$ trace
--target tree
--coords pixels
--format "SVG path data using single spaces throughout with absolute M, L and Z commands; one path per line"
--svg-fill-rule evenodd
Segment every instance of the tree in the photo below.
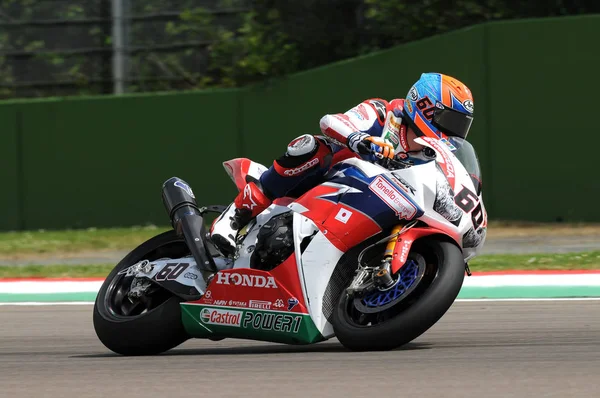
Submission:
M 0 97 L 43 96 L 56 95 L 64 92 L 80 94 L 110 91 L 101 85 L 110 87 L 110 80 L 104 79 L 110 71 L 110 10 L 109 3 L 103 0 L 89 0 L 78 3 L 41 0 L 0 0 L 0 93 Z
M 505 0 L 458 0 L 452 3 L 442 0 L 424 0 L 420 2 L 401 0 L 305 0 L 301 2 L 293 2 L 286 0 L 255 0 L 251 9 L 239 15 L 242 21 L 238 29 L 230 30 L 216 26 L 202 9 L 187 10 L 181 14 L 181 21 L 174 21 L 171 26 L 172 31 L 214 31 L 210 39 L 215 41 L 208 47 L 208 63 L 205 70 L 195 71 L 196 88 L 240 86 L 289 73 L 307 69 L 441 33 L 492 20 L 580 14 L 599 11 L 600 5 L 594 0 L 542 0 L 534 2 L 517 2 Z
M 141 92 L 222 87 L 237 87 L 299 71 L 471 25 L 493 20 L 580 14 L 600 11 L 600 4 L 595 0 L 539 0 L 535 2 L 517 2 L 506 0 L 460 0 L 450 3 L 444 0 L 423 0 L 419 2 L 403 0 L 149 0 L 140 1 L 125 0 L 129 5 L 128 17 L 129 25 L 127 51 L 129 56 L 127 89 L 131 92 Z M 103 94 L 112 92 L 112 73 L 111 0 L 0 0 L 0 98 L 60 95 Z

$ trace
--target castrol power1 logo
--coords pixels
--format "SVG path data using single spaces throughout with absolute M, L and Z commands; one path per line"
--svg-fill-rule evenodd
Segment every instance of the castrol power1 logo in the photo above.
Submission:
M 241 322 L 243 312 L 241 311 L 230 310 L 211 308 L 204 308 L 200 313 L 200 318 L 203 323 L 208 324 L 239 327 Z
M 369 184 L 369 189 L 372 191 L 392 209 L 399 218 L 410 220 L 417 214 L 417 208 L 404 197 L 400 191 L 382 176 L 378 176 Z

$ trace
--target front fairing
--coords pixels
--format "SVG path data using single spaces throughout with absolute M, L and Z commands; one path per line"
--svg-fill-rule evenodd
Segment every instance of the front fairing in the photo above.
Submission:
M 479 254 L 485 242 L 487 230 L 487 214 L 483 199 L 481 170 L 475 149 L 468 141 L 458 138 L 453 138 L 447 141 L 421 137 L 415 141 L 431 148 L 436 152 L 436 159 L 435 164 L 438 171 L 436 181 L 436 193 L 433 207 L 429 208 L 428 215 L 440 215 L 445 219 L 448 232 L 453 231 L 459 238 L 457 242 L 463 250 L 466 261 Z
M 487 218 L 483 202 L 480 181 L 481 177 L 473 148 L 466 144 L 463 155 L 476 162 L 469 165 L 470 173 L 449 147 L 437 141 L 419 139 L 421 144 L 432 148 L 436 153 L 436 159 L 426 163 L 392 171 L 371 163 L 354 158 L 346 160 L 335 166 L 327 177 L 329 182 L 352 188 L 348 190 L 340 189 L 332 200 L 352 210 L 356 209 L 378 224 L 382 230 L 388 230 L 396 225 L 417 219 L 432 227 L 442 230 L 462 248 L 466 261 L 478 254 L 485 241 Z

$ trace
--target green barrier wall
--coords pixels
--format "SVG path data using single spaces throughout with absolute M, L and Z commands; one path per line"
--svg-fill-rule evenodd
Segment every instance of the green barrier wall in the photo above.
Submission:
M 237 192 L 222 167 L 222 161 L 241 156 L 250 157 L 268 166 L 292 138 L 304 133 L 319 133 L 319 119 L 326 113 L 343 112 L 368 97 L 402 98 L 422 72 L 438 71 L 457 77 L 471 87 L 475 101 L 475 121 L 469 137 L 477 149 L 483 169 L 484 197 L 490 218 L 541 221 L 600 221 L 600 211 L 596 205 L 595 159 L 588 160 L 588 150 L 599 140 L 594 119 L 577 113 L 581 107 L 593 104 L 592 96 L 600 87 L 591 73 L 600 60 L 593 38 L 600 37 L 600 15 L 486 24 L 435 37 L 240 90 L 92 98 L 60 99 L 0 103 L 2 172 L 5 191 L 0 203 L 8 211 L 0 223 L 0 229 L 21 229 L 140 225 L 148 223 L 168 224 L 160 196 L 161 183 L 175 174 L 191 183 L 201 204 L 228 203 Z
M 18 138 L 19 111 L 16 105 L 7 104 L 0 106 L 0 179 L 1 183 L 0 194 L 0 209 L 2 209 L 2 217 L 0 217 L 0 230 L 14 230 L 21 229 L 20 220 L 23 218 L 21 213 L 22 208 L 19 204 L 19 198 L 21 194 L 21 187 L 19 183 L 19 174 L 20 170 L 18 157 L 20 144 Z
M 538 20 L 515 23 L 492 24 L 488 26 L 488 63 L 489 83 L 490 153 L 488 168 L 491 168 L 491 190 L 493 197 L 493 216 L 508 219 L 539 220 L 600 221 L 600 207 L 597 203 L 598 190 L 597 173 L 600 168 L 593 152 L 600 143 L 599 128 L 592 107 L 597 103 L 600 84 L 596 76 L 600 62 L 598 39 L 600 35 L 600 16 Z
M 195 189 L 195 194 L 210 203 L 222 203 L 236 192 L 233 184 L 214 171 L 223 167 L 214 161 L 214 153 L 228 153 L 235 157 L 240 151 L 235 133 L 238 101 L 236 92 L 148 96 L 32 103 L 22 107 L 23 117 L 22 131 L 24 175 L 24 225 L 25 229 L 125 225 L 138 225 L 151 222 L 165 225 L 170 222 L 162 204 L 161 187 L 165 180 L 175 175 L 189 182 Z

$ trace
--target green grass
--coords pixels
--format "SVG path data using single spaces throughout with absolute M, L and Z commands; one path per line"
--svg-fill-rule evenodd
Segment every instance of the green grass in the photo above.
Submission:
M 50 255 L 64 253 L 73 253 L 91 251 L 109 251 L 130 250 L 146 240 L 169 229 L 169 227 L 148 226 L 144 227 L 97 229 L 93 228 L 76 230 L 50 231 L 4 232 L 0 234 L 0 257 L 7 257 L 16 258 L 34 255 Z
M 600 269 L 600 251 L 560 254 L 492 255 L 485 255 L 475 258 L 469 263 L 471 270 L 475 272 L 511 270 L 558 270 L 581 269 Z M 72 277 L 103 278 L 107 276 L 115 264 L 101 264 L 99 265 L 37 265 L 15 266 L 0 266 L 0 278 L 45 277 Z
M 48 257 L 56 258 L 58 263 L 61 257 L 79 253 L 101 251 L 129 251 L 148 239 L 169 229 L 169 226 L 149 226 L 143 227 L 99 229 L 94 228 L 74 230 L 50 231 L 0 232 L 0 259 L 25 259 L 32 259 Z M 489 255 L 483 255 L 471 261 L 470 266 L 473 271 L 513 270 L 539 270 L 600 269 L 600 251 L 560 254 Z M 100 265 L 54 265 L 0 266 L 0 278 L 31 277 L 105 277 L 115 264 L 102 264 Z M 502 228 L 505 224 L 498 223 L 494 228 Z M 510 228 L 511 224 L 505 226 Z
M 170 229 L 169 225 L 159 226 L 134 227 L 126 228 L 94 228 L 54 231 L 48 230 L 17 232 L 0 232 L 0 258 L 15 259 L 40 256 L 59 256 L 63 254 L 69 254 L 96 251 L 129 251 L 151 237 Z M 510 233 L 520 231 L 525 231 L 529 233 L 554 231 L 566 228 L 571 228 L 570 232 L 561 232 L 569 234 L 582 229 L 597 228 L 600 232 L 600 225 L 594 224 L 543 224 L 491 221 L 489 225 L 488 236 L 492 236 L 495 232 Z M 209 226 L 212 220 L 210 217 L 205 220 Z

